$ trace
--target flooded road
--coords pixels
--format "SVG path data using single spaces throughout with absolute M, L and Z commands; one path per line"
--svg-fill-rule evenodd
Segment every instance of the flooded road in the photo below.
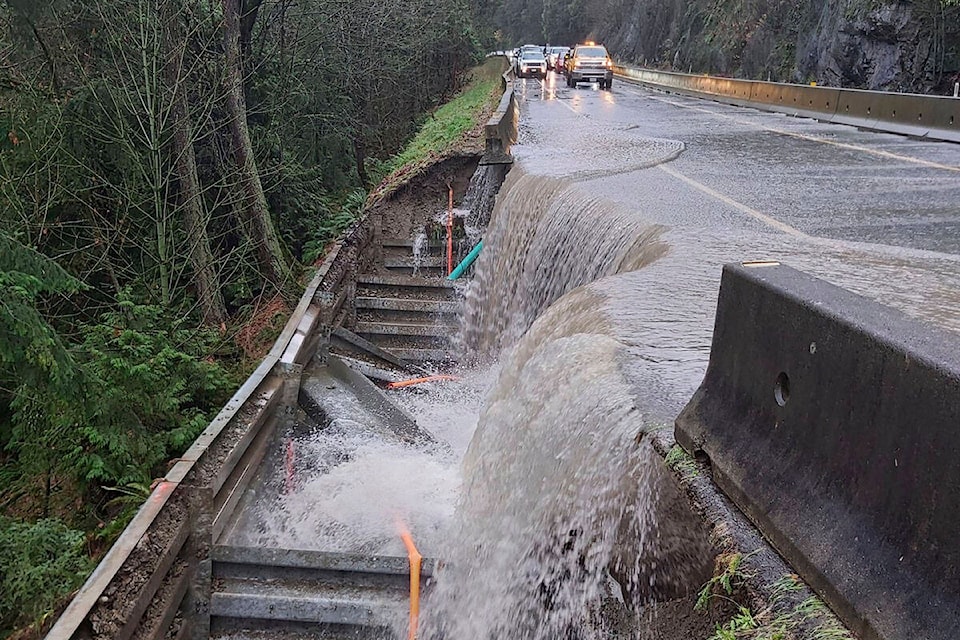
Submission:
M 517 84 L 521 103 L 520 141 L 513 151 L 523 172 L 573 182 L 572 188 L 601 198 L 631 212 L 636 225 L 662 225 L 663 256 L 645 268 L 599 280 L 589 287 L 604 297 L 603 314 L 613 331 L 638 357 L 637 375 L 661 391 L 644 395 L 662 420 L 669 422 L 699 383 L 707 361 L 721 267 L 724 262 L 769 259 L 780 261 L 947 329 L 960 332 L 960 147 L 947 143 L 926 142 L 651 91 L 622 81 L 606 92 L 587 85 L 571 90 L 551 72 L 545 81 L 527 80 Z
M 649 601 L 678 601 L 701 588 L 714 563 L 703 531 L 676 513 L 683 501 L 646 434 L 669 426 L 700 383 L 707 365 L 722 264 L 750 260 L 778 260 L 930 323 L 960 331 L 960 146 L 928 143 L 652 92 L 618 82 L 612 92 L 562 86 L 552 77 L 516 83 L 522 116 L 514 164 L 499 192 L 472 282 L 466 288 L 457 352 L 463 359 L 460 382 L 389 392 L 438 441 L 436 446 L 412 448 L 376 437 L 355 437 L 351 421 L 336 421 L 294 443 L 309 472 L 292 491 L 281 492 L 284 464 L 276 460 L 277 496 L 254 515 L 244 544 L 400 555 L 395 521 L 405 521 L 424 554 L 444 559 L 422 621 L 423 638 L 514 638 L 541 640 L 575 636 L 587 640 L 666 637 L 641 615 Z M 324 476 L 325 456 L 335 458 Z
M 512 149 L 516 161 L 500 192 L 465 305 L 462 340 L 467 353 L 499 367 L 466 452 L 458 507 L 443 554 L 451 568 L 440 575 L 427 628 L 447 637 L 498 637 L 505 630 L 531 640 L 561 637 L 573 627 L 585 638 L 614 638 L 600 603 L 634 600 L 625 610 L 642 611 L 646 596 L 664 600 L 702 587 L 699 569 L 710 562 L 690 535 L 694 530 L 662 502 L 673 482 L 655 475 L 663 464 L 643 454 L 648 431 L 668 428 L 700 383 L 707 365 L 722 265 L 729 262 L 775 259 L 949 330 L 960 332 L 960 150 L 946 143 L 928 143 L 652 92 L 620 82 L 611 91 L 565 87 L 552 74 L 544 81 L 518 81 L 521 114 L 519 142 Z M 627 625 L 629 637 L 661 637 L 638 618 Z M 610 596 L 608 572 L 616 578 L 621 596 Z

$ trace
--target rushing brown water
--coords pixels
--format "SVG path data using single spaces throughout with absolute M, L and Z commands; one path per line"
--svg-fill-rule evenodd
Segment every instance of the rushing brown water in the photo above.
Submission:
M 782 233 L 779 228 L 674 227 L 647 219 L 642 201 L 633 206 L 601 196 L 575 165 L 567 179 L 539 169 L 536 154 L 513 169 L 499 196 L 475 278 L 467 293 L 462 339 L 465 350 L 484 362 L 499 359 L 500 373 L 487 398 L 463 465 L 464 482 L 452 531 L 442 554 L 449 564 L 441 574 L 426 619 L 427 638 L 610 638 L 609 616 L 599 614 L 605 603 L 623 600 L 622 613 L 629 617 L 645 600 L 675 597 L 698 587 L 710 562 L 708 544 L 668 497 L 675 488 L 663 475 L 663 463 L 650 453 L 644 433 L 668 425 L 698 385 L 707 363 L 721 266 L 725 262 L 773 258 L 925 319 L 959 331 L 960 260 L 948 254 Z
M 665 228 L 644 222 L 635 212 L 577 188 L 568 180 L 527 174 L 518 166 L 510 172 L 498 199 L 496 212 L 486 233 L 485 249 L 478 260 L 476 275 L 467 292 L 464 312 L 462 341 L 464 352 L 482 358 L 495 358 L 505 346 L 513 345 L 549 305 L 571 290 L 605 276 L 641 268 L 659 258 L 668 247 L 659 239 Z

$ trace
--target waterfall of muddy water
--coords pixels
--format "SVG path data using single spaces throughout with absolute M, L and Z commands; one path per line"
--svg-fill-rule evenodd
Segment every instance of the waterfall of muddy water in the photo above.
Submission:
M 471 228 L 478 231 L 485 228 L 489 222 L 494 206 L 497 193 L 511 165 L 501 165 L 480 165 L 471 178 L 470 184 L 461 206 L 470 212 L 468 220 L 468 235 Z M 473 245 L 480 239 L 478 234 L 477 236 L 469 236 Z
M 646 442 L 636 443 L 645 422 L 636 404 L 636 392 L 618 364 L 628 356 L 623 344 L 609 336 L 610 322 L 602 311 L 603 297 L 583 287 L 563 297 L 535 322 L 503 363 L 500 376 L 486 404 L 464 462 L 464 488 L 457 523 L 444 556 L 449 562 L 440 576 L 424 620 L 425 638 L 552 640 L 565 637 L 592 638 L 610 637 L 609 620 L 598 611 L 605 599 L 624 598 L 636 605 L 648 600 L 677 597 L 702 584 L 710 572 L 709 544 L 703 532 L 676 508 L 681 498 Z M 678 516 L 661 520 L 658 515 L 676 511 Z
M 616 181 L 590 173 L 588 161 L 566 163 L 567 177 L 560 176 L 533 134 L 534 148 L 517 148 L 518 161 L 501 189 L 465 306 L 461 340 L 480 360 L 501 358 L 499 376 L 488 397 L 463 465 L 463 488 L 451 534 L 441 553 L 446 562 L 424 614 L 424 638 L 456 640 L 579 638 L 610 637 L 607 603 L 619 593 L 634 612 L 643 613 L 642 603 L 689 595 L 705 582 L 713 553 L 659 458 L 651 453 L 643 433 L 669 424 L 699 384 L 707 364 L 721 267 L 725 262 L 773 258 L 925 320 L 960 332 L 960 259 L 948 254 L 792 235 L 708 209 L 702 213 L 717 220 L 712 225 L 684 226 L 648 214 L 645 202 L 616 202 Z M 645 638 L 646 623 L 637 618 L 625 634 Z M 634 179 L 657 181 L 641 171 Z
M 663 255 L 667 246 L 659 239 L 664 227 L 647 223 L 636 212 L 579 188 L 566 179 L 526 174 L 520 166 L 515 166 L 502 187 L 493 218 L 486 234 L 485 249 L 478 260 L 475 277 L 467 291 L 460 339 L 464 350 L 481 359 L 495 358 L 503 347 L 513 344 L 548 306 L 568 291 L 607 275 L 641 268 Z

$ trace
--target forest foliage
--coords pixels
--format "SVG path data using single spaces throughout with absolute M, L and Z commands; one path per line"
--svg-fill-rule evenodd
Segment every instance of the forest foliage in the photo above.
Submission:
M 449 98 L 463 83 L 481 48 L 476 9 L 462 0 L 91 0 L 0 0 L 0 598 L 0 634 L 38 619 L 54 602 L 34 597 L 43 591 L 57 596 L 77 586 L 89 569 L 89 557 L 107 544 L 168 464 L 193 440 L 237 384 L 244 363 L 234 336 L 255 310 L 298 295 L 300 267 L 320 258 L 325 246 L 355 220 L 382 169 L 416 131 L 424 115 Z

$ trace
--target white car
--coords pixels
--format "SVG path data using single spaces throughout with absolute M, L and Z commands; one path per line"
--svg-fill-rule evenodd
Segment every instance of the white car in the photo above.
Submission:
M 532 77 L 542 78 L 546 76 L 547 64 L 542 52 L 533 50 L 527 50 L 522 52 L 517 64 L 517 75 L 519 78 Z
M 549 70 L 553 70 L 559 73 L 562 72 L 563 62 L 564 55 L 570 51 L 569 47 L 551 47 L 546 56 L 547 66 Z

